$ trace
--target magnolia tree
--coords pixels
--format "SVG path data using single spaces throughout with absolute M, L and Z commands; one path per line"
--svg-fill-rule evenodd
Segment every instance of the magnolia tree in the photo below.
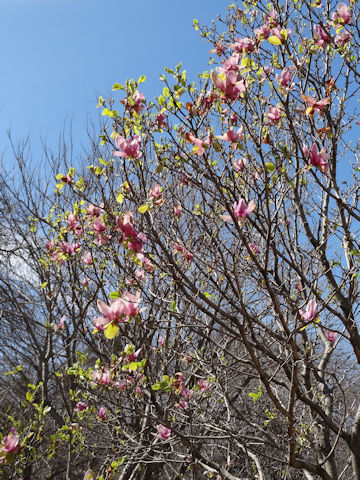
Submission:
M 92 144 L 92 165 L 66 169 L 57 175 L 56 195 L 48 216 L 37 219 L 47 227 L 48 240 L 40 262 L 46 281 L 42 285 L 57 311 L 43 327 L 60 354 L 52 356 L 53 381 L 64 398 L 36 398 L 39 386 L 33 385 L 23 404 L 38 411 L 41 405 L 42 453 L 36 456 L 35 425 L 30 429 L 8 414 L 0 455 L 4 478 L 19 478 L 29 455 L 47 478 L 99 480 L 192 479 L 360 479 L 360 410 L 358 390 L 360 347 L 358 324 L 359 203 L 357 119 L 357 97 L 359 86 L 357 8 L 354 2 L 347 4 L 328 1 L 310 3 L 295 1 L 285 3 L 245 2 L 228 6 L 227 15 L 209 28 L 193 24 L 212 45 L 211 69 L 192 83 L 180 64 L 173 70 L 167 68 L 162 95 L 148 102 L 140 89 L 145 78 L 114 85 L 116 99 L 98 99 L 105 121 L 99 144 Z M 57 280 L 61 295 L 50 286 Z

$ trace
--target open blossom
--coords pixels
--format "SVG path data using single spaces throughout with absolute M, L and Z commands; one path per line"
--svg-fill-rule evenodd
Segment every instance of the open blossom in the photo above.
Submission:
M 249 246 L 251 251 L 253 254 L 254 255 L 258 254 L 259 252 L 260 254 L 260 247 L 255 243 L 251 243 Z
M 141 110 L 145 108 L 145 97 L 144 93 L 140 93 L 136 90 L 133 95 L 133 96 L 128 99 L 122 100 L 124 101 L 120 102 L 124 104 L 126 109 L 127 109 L 131 112 L 136 112 L 138 115 L 141 111 Z
M 308 115 L 312 116 L 317 112 L 321 115 L 325 114 L 324 113 L 325 108 L 330 102 L 330 97 L 327 97 L 320 100 L 318 100 L 314 97 L 309 97 L 305 95 L 302 95 L 302 99 L 309 105 L 307 109 L 306 110 L 306 115 Z
M 140 152 L 141 144 L 141 138 L 139 135 L 135 135 L 133 138 L 127 139 L 124 138 L 120 135 L 116 135 L 115 140 L 115 144 L 121 151 L 113 151 L 113 155 L 119 157 L 126 158 L 130 157 L 136 159 L 141 158 L 141 150 Z
M 158 184 L 150 190 L 149 195 L 149 196 L 152 201 L 154 205 L 161 205 L 164 201 L 162 191 L 162 187 Z
M 226 74 L 231 71 L 238 71 L 239 69 L 240 56 L 238 53 L 234 54 L 228 59 L 223 60 L 222 65 L 222 67 L 217 67 L 217 72 L 222 74 Z
M 254 210 L 255 206 L 254 202 L 252 201 L 251 200 L 247 206 L 246 203 L 244 199 L 240 197 L 239 202 L 234 202 L 232 210 L 233 216 L 240 226 L 242 226 L 245 224 L 245 220 L 248 215 L 249 214 Z M 233 218 L 229 215 L 223 215 L 222 214 L 221 219 L 225 221 L 233 221 Z
M 248 37 L 240 38 L 242 37 L 238 37 L 235 39 L 235 43 L 230 45 L 230 47 L 234 49 L 238 52 L 241 53 L 245 53 L 252 52 L 256 49 L 255 48 L 256 45 L 254 40 Z
M 103 406 L 101 406 L 98 412 L 98 416 L 100 420 L 105 420 L 107 415 L 107 408 Z
M 308 303 L 305 311 L 301 310 L 299 310 L 300 315 L 301 315 L 304 320 L 309 321 L 313 320 L 317 315 L 317 303 L 315 299 L 313 299 L 308 302 Z
M 212 81 L 217 88 L 225 94 L 229 99 L 234 100 L 238 100 L 240 93 L 245 92 L 246 88 L 244 82 L 240 73 L 234 71 L 230 71 L 225 74 L 218 75 L 213 71 L 211 71 L 210 76 Z
M 135 295 L 127 291 L 125 291 L 122 298 L 118 298 L 108 305 L 100 299 L 98 299 L 97 304 L 98 308 L 105 317 L 98 317 L 94 319 L 94 324 L 97 329 L 102 330 L 108 323 L 115 322 L 119 323 L 126 322 L 130 319 L 131 316 L 136 316 L 139 312 L 140 294 L 139 290 Z
M 99 205 L 101 206 L 96 206 L 90 203 L 86 209 L 87 214 L 90 219 L 91 219 L 100 215 L 103 211 L 103 204 Z
M 338 46 L 342 46 L 342 47 L 351 40 L 352 36 L 350 33 L 346 32 L 347 33 L 340 33 L 335 36 L 335 44 Z
M 279 91 L 285 95 L 290 91 L 288 90 L 293 90 L 295 84 L 292 82 L 293 78 L 293 74 L 290 68 L 286 67 L 282 71 L 280 76 L 276 74 L 276 79 L 279 84 Z
M 233 163 L 233 167 L 236 171 L 241 172 L 245 168 L 247 164 L 247 160 L 244 158 L 238 159 L 240 158 L 236 158 Z
M 155 122 L 158 126 L 160 128 L 168 128 L 168 124 L 166 120 L 166 116 L 162 113 L 158 113 L 155 118 Z
M 330 155 L 329 155 L 324 147 L 318 152 L 317 149 L 316 144 L 313 144 L 310 151 L 308 149 L 304 144 L 303 148 L 303 152 L 306 157 L 309 158 L 309 164 L 318 168 L 324 173 L 326 174 L 329 166 L 328 161 L 330 157 Z
M 185 133 L 185 138 L 188 143 L 193 143 L 195 146 L 193 150 L 195 154 L 199 156 L 203 154 L 205 152 L 205 148 L 209 147 L 211 143 L 211 139 L 209 133 L 204 141 L 194 136 L 193 134 L 187 133 L 186 135 Z
M 75 411 L 80 412 L 84 411 L 84 410 L 88 409 L 88 404 L 85 402 L 78 402 L 76 405 Z
M 269 108 L 269 112 L 265 114 L 268 118 L 269 123 L 272 125 L 277 125 L 281 119 L 281 111 L 280 109 L 276 107 L 270 106 Z
M 337 6 L 336 13 L 335 11 L 332 15 L 333 24 L 335 28 L 338 28 L 340 24 L 341 25 L 345 25 L 351 22 L 351 9 L 350 11 L 346 4 L 342 3 Z
M 178 204 L 173 207 L 173 212 L 175 216 L 180 217 L 182 210 L 182 206 L 179 204 Z
M 316 36 L 315 44 L 319 45 L 320 47 L 324 48 L 325 45 L 331 42 L 331 38 L 330 37 L 324 29 L 319 25 L 315 25 L 314 28 Z
M 83 262 L 87 265 L 91 265 L 93 262 L 92 256 L 90 252 L 86 252 L 86 253 L 83 258 Z
M 9 434 L 5 436 L 0 444 L 0 465 L 6 461 L 6 458 L 8 454 L 13 454 L 17 453 L 20 449 L 21 448 L 21 444 L 20 439 L 15 429 L 16 428 L 12 428 Z
M 160 423 L 157 427 L 157 433 L 156 437 L 162 440 L 164 440 L 168 439 L 171 435 L 171 430 L 163 425 L 161 424 Z
M 240 126 L 238 130 L 236 131 L 233 129 L 231 129 L 223 134 L 223 135 L 217 137 L 218 139 L 227 141 L 231 142 L 231 145 L 230 145 L 232 149 L 236 149 L 237 145 L 237 142 L 244 140 L 245 137 L 243 133 L 243 126 Z

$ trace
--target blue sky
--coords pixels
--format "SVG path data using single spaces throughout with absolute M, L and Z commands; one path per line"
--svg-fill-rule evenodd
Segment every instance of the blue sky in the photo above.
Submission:
M 9 148 L 5 133 L 10 128 L 15 138 L 22 138 L 30 133 L 33 145 L 38 149 L 40 134 L 48 138 L 48 143 L 55 146 L 59 131 L 63 128 L 65 122 L 72 120 L 75 140 L 83 143 L 87 118 L 97 118 L 96 97 L 110 95 L 112 83 L 122 82 L 127 78 L 137 78 L 142 74 L 147 75 L 146 94 L 151 97 L 159 94 L 162 87 L 159 77 L 165 66 L 171 67 L 182 61 L 185 68 L 194 75 L 207 68 L 209 46 L 192 27 L 193 18 L 198 18 L 201 23 L 209 24 L 218 12 L 225 13 L 227 2 L 215 0 L 183 0 L 179 2 L 168 0 L 140 0 L 133 2 L 126 0 L 0 0 L 0 41 L 2 53 L 0 75 L 0 152 L 4 152 L 8 164 Z

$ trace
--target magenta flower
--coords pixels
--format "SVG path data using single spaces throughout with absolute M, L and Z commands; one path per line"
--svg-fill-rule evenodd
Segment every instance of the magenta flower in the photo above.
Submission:
M 158 126 L 160 128 L 168 128 L 168 124 L 166 120 L 166 116 L 162 113 L 158 113 L 155 118 L 155 122 Z
M 98 207 L 90 203 L 86 209 L 87 214 L 90 219 L 91 219 L 100 215 L 101 212 L 102 214 L 103 208 L 103 204 L 102 204 Z
M 205 148 L 209 147 L 211 143 L 210 135 L 207 135 L 207 137 L 204 141 L 196 137 L 192 134 L 187 133 L 189 134 L 185 134 L 185 138 L 188 143 L 193 143 L 195 146 L 193 150 L 195 154 L 199 156 L 203 154 L 205 152 Z
M 102 405 L 99 409 L 98 414 L 99 419 L 103 421 L 104 420 L 106 419 L 107 415 L 107 408 L 103 406 Z
M 300 315 L 302 316 L 304 320 L 309 321 L 313 320 L 317 315 L 317 303 L 315 299 L 313 299 L 308 302 L 308 303 L 305 311 L 301 310 L 299 310 Z
M 332 18 L 334 27 L 337 28 L 341 25 L 345 25 L 351 22 L 351 10 L 343 3 L 342 3 L 337 6 L 336 12 L 332 14 Z
M 254 40 L 248 37 L 240 38 L 242 37 L 237 37 L 235 43 L 230 45 L 230 47 L 234 49 L 238 52 L 241 53 L 252 52 L 256 49 L 255 48 L 256 45 Z
M 132 138 L 127 140 L 118 134 L 115 138 L 115 142 L 116 146 L 121 150 L 119 151 L 113 151 L 113 155 L 119 157 L 126 158 L 130 157 L 136 159 L 141 158 L 141 150 L 140 152 L 141 144 L 141 137 L 138 135 L 136 135 Z
M 322 148 L 319 153 L 317 150 L 316 144 L 313 144 L 310 151 L 308 150 L 307 146 L 303 145 L 303 152 L 304 154 L 309 160 L 310 165 L 314 166 L 318 168 L 324 173 L 326 174 L 329 166 L 328 161 L 330 157 L 325 148 Z
M 249 246 L 253 255 L 255 255 L 259 253 L 260 253 L 260 247 L 255 243 L 251 243 Z
M 173 212 L 175 216 L 180 217 L 182 210 L 182 206 L 179 204 L 173 207 Z
M 234 54 L 228 59 L 226 59 L 222 61 L 222 67 L 218 67 L 217 69 L 218 73 L 225 74 L 226 74 L 231 71 L 238 71 L 239 69 L 240 54 Z
M 243 133 L 243 126 L 240 126 L 238 130 L 235 133 L 235 130 L 231 129 L 223 134 L 223 135 L 217 137 L 218 139 L 227 141 L 231 142 L 230 148 L 235 149 L 237 148 L 237 142 L 244 140 L 245 137 Z
M 332 343 L 334 343 L 336 339 L 336 333 L 330 330 L 327 330 L 326 332 L 326 336 L 328 340 Z
M 323 48 L 325 45 L 331 42 L 331 38 L 330 37 L 324 29 L 319 25 L 315 25 L 314 28 L 317 38 L 315 42 L 318 45 Z
M 88 409 L 88 404 L 85 402 L 78 402 L 76 405 L 75 411 L 80 412 L 84 411 L 84 410 Z
M 168 439 L 171 435 L 171 430 L 163 425 L 161 424 L 160 423 L 157 427 L 157 433 L 156 437 L 162 440 L 164 440 Z
M 241 159 L 236 158 L 233 163 L 233 167 L 236 171 L 241 172 L 245 168 L 247 164 L 247 160 L 245 158 L 241 158 Z
M 91 265 L 93 262 L 92 256 L 90 252 L 89 251 L 87 252 L 86 253 L 83 258 L 83 262 L 87 265 Z
M 141 110 L 145 108 L 145 97 L 144 93 L 140 93 L 136 90 L 133 95 L 133 96 L 120 102 L 131 112 L 136 112 L 136 114 L 139 114 Z
M 215 86 L 225 94 L 229 99 L 234 100 L 238 100 L 240 93 L 245 92 L 246 88 L 241 76 L 240 73 L 233 71 L 227 72 L 229 73 L 218 75 L 212 70 L 210 74 L 211 79 Z
M 344 47 L 346 43 L 347 43 L 351 40 L 352 36 L 350 33 L 346 32 L 347 33 L 340 33 L 335 36 L 335 43 L 337 46 L 341 46 Z
M 251 200 L 247 206 L 246 203 L 244 199 L 240 197 L 239 202 L 234 202 L 232 210 L 233 216 L 240 226 L 242 226 L 245 224 L 245 220 L 248 215 L 249 214 L 253 211 L 255 207 L 255 203 Z M 233 218 L 229 215 L 223 215 L 222 214 L 221 219 L 225 221 L 233 221 Z
M 154 205 L 161 205 L 164 201 L 162 191 L 163 190 L 161 186 L 158 184 L 156 184 L 155 187 L 152 188 L 149 193 L 149 196 L 152 201 Z
M 268 117 L 268 119 L 270 124 L 273 125 L 277 125 L 279 122 L 281 118 L 281 111 L 280 109 L 276 107 L 270 106 L 269 109 L 269 113 L 264 114 Z
M 302 99 L 310 106 L 306 109 L 306 115 L 314 116 L 315 112 L 317 112 L 321 115 L 325 114 L 324 113 L 325 108 L 330 102 L 330 97 L 326 97 L 320 100 L 318 100 L 314 97 L 309 97 L 305 95 L 302 95 Z

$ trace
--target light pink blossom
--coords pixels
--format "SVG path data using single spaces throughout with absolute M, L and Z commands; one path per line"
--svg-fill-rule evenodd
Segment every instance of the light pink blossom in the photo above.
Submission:
M 245 220 L 248 215 L 254 210 L 255 206 L 255 205 L 254 201 L 250 201 L 248 205 L 246 203 L 244 199 L 240 198 L 238 202 L 234 202 L 232 210 L 233 216 L 240 226 L 242 226 L 245 224 Z M 222 215 L 221 218 L 222 220 L 231 222 L 234 219 L 229 215 Z
M 115 137 L 115 142 L 116 146 L 121 150 L 119 151 L 113 151 L 113 156 L 117 156 L 119 157 L 126 158 L 130 157 L 134 159 L 137 159 L 141 157 L 141 150 L 140 152 L 142 141 L 141 143 L 141 138 L 139 135 L 135 135 L 133 138 L 127 139 L 123 138 L 120 134 Z
M 107 408 L 103 406 L 102 405 L 99 409 L 98 414 L 99 419 L 101 420 L 105 420 L 107 416 Z
M 164 440 L 168 439 L 171 435 L 171 430 L 163 425 L 161 424 L 160 423 L 157 427 L 157 433 L 156 437 L 162 440 Z
M 305 311 L 301 310 L 299 310 L 300 315 L 301 315 L 304 320 L 309 321 L 313 320 L 317 315 L 317 303 L 315 299 L 311 299 L 307 304 L 306 309 Z
M 238 100 L 240 93 L 245 92 L 246 88 L 241 76 L 240 73 L 233 71 L 223 74 L 218 75 L 213 71 L 211 71 L 210 76 L 212 81 L 217 88 L 222 91 L 225 96 L 232 100 Z

